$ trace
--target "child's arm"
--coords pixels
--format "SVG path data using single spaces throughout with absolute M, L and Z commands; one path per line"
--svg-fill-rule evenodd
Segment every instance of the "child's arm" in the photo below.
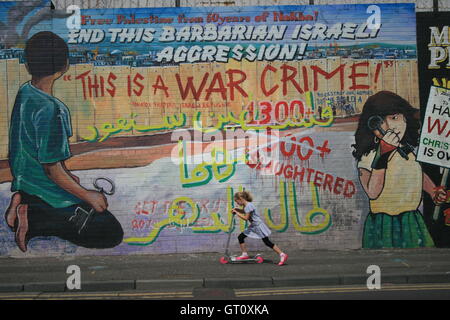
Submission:
M 80 184 L 80 180 L 79 177 L 76 176 L 69 171 L 66 166 L 64 161 L 61 161 L 61 163 L 63 167 L 63 168 L 67 173 L 69 175 L 79 184 Z
M 63 189 L 72 194 L 91 205 L 97 212 L 102 212 L 107 209 L 108 206 L 106 198 L 102 193 L 95 191 L 86 189 L 76 182 L 72 176 L 66 171 L 65 166 L 62 162 L 54 162 L 56 163 L 43 164 L 44 171 L 50 179 Z
M 250 213 L 245 213 L 245 211 L 241 209 L 235 208 L 232 209 L 233 214 L 237 215 L 240 218 L 247 221 L 248 220 L 250 220 Z

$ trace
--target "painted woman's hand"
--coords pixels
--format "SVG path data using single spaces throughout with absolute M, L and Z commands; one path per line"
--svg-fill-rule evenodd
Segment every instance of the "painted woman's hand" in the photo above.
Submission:
M 433 201 L 436 205 L 440 205 L 446 202 L 448 197 L 444 187 L 442 186 L 438 187 L 436 187 L 433 191 L 433 196 L 432 194 Z
M 400 145 L 400 141 L 399 134 L 400 132 L 401 131 L 388 129 L 386 132 L 386 134 L 384 135 L 382 140 L 388 144 L 393 145 L 391 146 L 399 147 Z

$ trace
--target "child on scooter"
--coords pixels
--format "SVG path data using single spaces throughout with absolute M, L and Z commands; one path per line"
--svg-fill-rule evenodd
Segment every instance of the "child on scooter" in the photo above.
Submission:
M 289 256 L 283 252 L 279 247 L 271 242 L 268 237 L 271 233 L 271 231 L 266 225 L 258 213 L 254 205 L 251 203 L 253 199 L 251 195 L 248 191 L 234 193 L 234 201 L 245 209 L 233 208 L 232 213 L 242 219 L 250 222 L 250 226 L 237 237 L 243 254 L 236 259 L 241 260 L 249 259 L 244 239 L 247 237 L 261 239 L 264 243 L 266 245 L 275 251 L 280 257 L 280 261 L 277 265 L 281 266 L 285 264 Z

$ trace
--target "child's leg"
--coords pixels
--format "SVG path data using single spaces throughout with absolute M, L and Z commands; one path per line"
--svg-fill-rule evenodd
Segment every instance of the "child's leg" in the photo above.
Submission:
M 244 238 L 245 239 L 247 236 L 243 233 L 241 233 L 238 237 L 239 244 L 242 252 L 242 256 L 248 256 L 248 253 Z
M 262 238 L 262 240 L 266 246 L 267 246 L 275 251 L 276 253 L 281 254 L 282 252 L 276 245 L 272 243 L 268 237 L 264 237 L 266 238 Z
M 276 245 L 275 244 L 273 248 L 272 248 L 276 253 L 280 255 L 281 254 L 283 253 L 281 249 Z
M 27 250 L 27 243 L 29 239 L 28 236 L 28 231 L 29 227 L 28 222 L 28 205 L 26 204 L 21 204 L 17 206 L 17 221 L 18 221 L 16 230 L 15 231 L 15 240 L 17 245 L 22 252 L 26 252 Z
M 23 202 L 29 204 L 28 209 L 28 220 L 29 228 L 26 235 L 24 247 L 26 251 L 26 242 L 30 239 L 37 236 L 55 236 L 71 242 L 76 245 L 88 248 L 94 248 L 99 249 L 115 247 L 122 242 L 123 232 L 121 225 L 109 211 L 105 211 L 101 213 L 95 213 L 84 230 L 79 234 L 79 228 L 71 218 L 75 215 L 75 211 L 78 206 L 76 205 L 64 208 L 54 208 L 35 196 L 28 195 L 23 197 Z M 91 210 L 90 206 L 86 204 L 79 204 L 87 213 Z
M 5 213 L 5 219 L 7 223 L 8 226 L 13 230 L 14 230 L 17 217 L 17 210 L 18 206 L 21 202 L 21 196 L 19 192 L 15 192 L 11 198 L 10 203 Z
M 269 247 L 273 249 L 280 257 L 280 261 L 279 265 L 283 265 L 287 260 L 287 258 L 288 256 L 276 245 L 272 243 L 268 237 L 266 237 L 262 239 L 265 244 Z
M 73 243 L 86 248 L 92 248 L 101 249 L 112 248 L 118 245 L 122 242 L 124 233 L 120 223 L 110 211 L 106 210 L 101 213 L 95 212 L 84 231 L 82 233 Z

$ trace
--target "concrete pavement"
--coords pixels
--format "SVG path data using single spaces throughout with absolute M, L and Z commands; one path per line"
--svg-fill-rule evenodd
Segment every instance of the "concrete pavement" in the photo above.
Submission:
M 368 277 L 367 268 L 372 265 L 380 266 L 382 284 L 450 283 L 450 249 L 425 248 L 427 249 L 411 249 L 318 251 L 298 250 L 289 252 L 288 264 L 281 267 L 277 265 L 278 257 L 272 252 L 262 252 L 266 262 L 258 264 L 223 265 L 219 263 L 220 253 L 199 253 L 156 255 L 102 256 L 30 258 L 0 258 L 0 292 L 60 292 L 67 291 L 66 282 L 71 273 L 67 273 L 68 266 L 77 265 L 81 270 L 81 291 L 113 291 L 209 288 L 265 288 L 272 287 L 346 285 L 366 284 Z

